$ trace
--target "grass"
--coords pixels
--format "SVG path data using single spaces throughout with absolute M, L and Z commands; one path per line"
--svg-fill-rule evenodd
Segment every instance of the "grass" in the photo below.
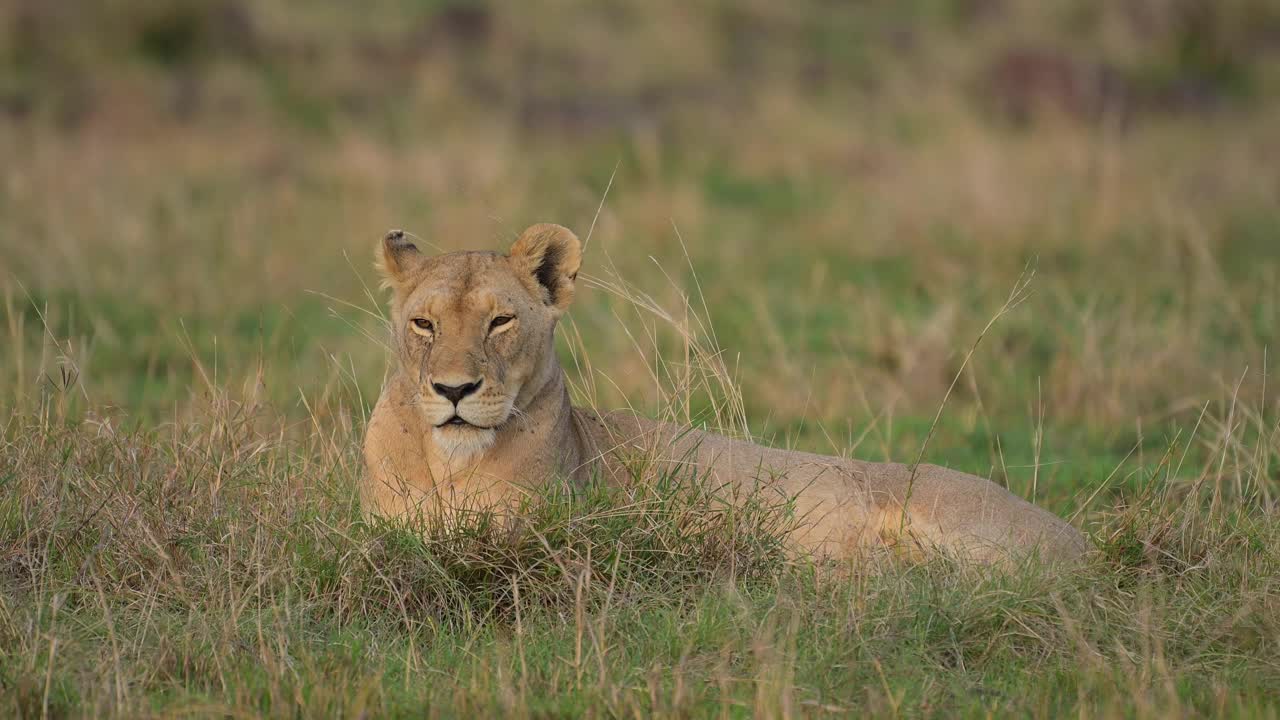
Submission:
M 883 558 L 859 567 L 822 569 L 785 561 L 778 549 L 786 518 L 765 502 L 745 500 L 734 513 L 697 477 L 667 477 L 627 490 L 598 487 L 571 495 L 554 488 L 528 502 L 514 527 L 480 510 L 446 526 L 430 516 L 394 524 L 362 520 L 352 489 L 359 461 L 352 443 L 286 442 L 263 437 L 251 409 L 229 402 L 209 410 L 208 424 L 129 432 L 101 423 L 46 427 L 7 442 L 0 470 L 4 531 L 3 680 L 10 713 L 208 716 L 248 713 L 272 716 L 442 715 L 712 715 L 947 714 L 1268 714 L 1277 700 L 1274 643 L 1280 612 L 1275 521 L 1222 498 L 1235 495 L 1208 467 L 1195 491 L 1173 492 L 1173 469 L 1164 462 L 1130 505 L 1095 514 L 1096 555 L 1081 572 L 1049 576 L 1030 568 L 1002 575 L 937 561 L 914 565 Z
M 0 213 L 0 715 L 30 717 L 811 716 L 1276 717 L 1280 707 L 1279 439 L 1272 354 L 1280 321 L 1280 225 L 1274 8 L 1249 0 L 1128 10 L 1117 4 L 928 2 L 898 5 L 613 3 L 597 7 L 381 2 L 367 12 L 281 1 L 201 3 L 179 0 L 62 12 L 50 4 L 20 2 L 0 13 Z M 1098 551 L 1073 574 L 1005 573 L 880 556 L 859 567 L 824 567 L 777 552 L 790 518 L 760 497 L 734 513 L 696 476 L 648 477 L 631 489 L 545 490 L 514 524 L 478 511 L 449 526 L 430 516 L 395 525 L 364 520 L 355 498 L 359 438 L 385 372 L 384 331 L 370 256 L 385 229 L 405 226 L 437 249 L 504 248 L 524 225 L 547 219 L 591 233 L 579 296 L 558 342 L 576 401 L 709 424 L 782 446 L 882 460 L 934 462 L 989 476 L 1084 528 Z M 982 333 L 1028 266 L 1036 273 L 1021 302 Z

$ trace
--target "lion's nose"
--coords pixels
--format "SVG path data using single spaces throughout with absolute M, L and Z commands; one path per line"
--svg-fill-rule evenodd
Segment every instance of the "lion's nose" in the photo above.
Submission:
M 476 392 L 480 387 L 483 381 L 478 380 L 474 382 L 457 385 L 447 385 L 439 383 L 432 383 L 432 387 L 438 394 L 447 399 L 456 405 L 464 398 Z

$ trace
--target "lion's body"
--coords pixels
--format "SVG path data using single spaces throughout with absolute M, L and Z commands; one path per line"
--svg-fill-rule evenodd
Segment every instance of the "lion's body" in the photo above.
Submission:
M 698 473 L 733 497 L 764 490 L 789 499 L 799 519 L 791 538 L 799 549 L 845 558 L 885 544 L 935 549 L 989 563 L 1034 552 L 1050 562 L 1076 559 L 1088 547 L 1082 535 L 1067 523 L 985 479 L 940 467 L 874 463 L 771 448 L 623 413 L 604 413 L 572 407 L 553 345 L 554 323 L 570 300 L 579 257 L 576 238 L 562 228 L 535 226 L 518 241 L 510 256 L 467 253 L 420 260 L 408 269 L 390 239 L 384 265 L 397 295 L 392 307 L 401 361 L 389 379 L 371 419 L 364 446 L 369 473 L 363 492 L 374 510 L 387 516 L 409 513 L 424 505 L 501 506 L 549 481 L 585 482 L 594 476 L 608 482 L 628 482 L 641 462 L 658 473 L 676 470 Z M 496 325 L 487 338 L 462 331 L 471 303 L 489 307 L 481 316 L 510 312 L 524 323 L 520 337 Z M 441 410 L 441 398 L 424 401 L 442 377 L 480 381 L 472 404 L 461 400 Z M 404 327 L 430 311 L 434 319 L 420 349 Z M 452 412 L 467 418 L 457 429 L 449 422 Z M 485 407 L 506 410 L 486 416 Z

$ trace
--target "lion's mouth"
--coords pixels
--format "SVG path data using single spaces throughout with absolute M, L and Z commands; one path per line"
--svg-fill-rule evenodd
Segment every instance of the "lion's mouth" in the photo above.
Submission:
M 464 427 L 484 430 L 488 428 L 471 423 L 467 421 L 460 416 L 455 414 L 443 423 L 436 426 L 438 429 L 453 426 Z

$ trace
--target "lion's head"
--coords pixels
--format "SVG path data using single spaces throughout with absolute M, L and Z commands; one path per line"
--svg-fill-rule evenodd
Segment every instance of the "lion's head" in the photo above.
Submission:
M 559 368 L 554 362 L 554 326 L 572 300 L 581 259 L 581 244 L 571 231 L 555 224 L 538 224 L 523 232 L 506 255 L 492 252 L 459 252 L 433 256 L 424 255 L 401 231 L 388 232 L 379 247 L 379 264 L 387 285 L 393 292 L 391 315 L 395 352 L 400 371 L 413 389 L 411 403 L 431 428 L 434 444 L 445 456 L 466 457 L 485 450 L 493 443 L 501 426 L 527 407 L 545 385 L 555 378 Z

